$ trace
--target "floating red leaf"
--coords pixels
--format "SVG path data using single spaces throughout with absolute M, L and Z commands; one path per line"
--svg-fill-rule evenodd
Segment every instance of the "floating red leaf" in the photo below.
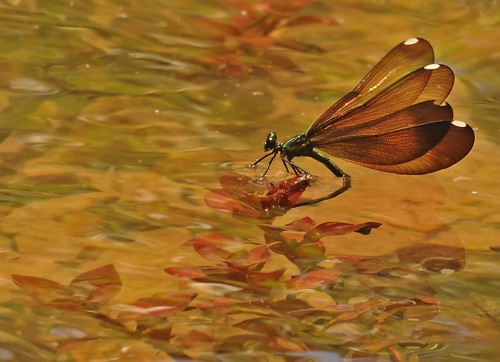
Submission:
M 273 211 L 278 215 L 282 215 L 292 208 L 297 202 L 305 190 L 309 185 L 309 180 L 307 176 L 299 177 L 295 176 L 295 177 L 279 182 L 278 185 L 272 184 L 272 189 L 266 193 L 267 198 L 261 198 L 260 202 L 264 210 Z
M 220 181 L 222 189 L 210 189 L 212 193 L 205 196 L 205 201 L 208 205 L 219 211 L 232 213 L 236 215 L 245 216 L 254 218 L 273 219 L 274 217 L 283 215 L 294 206 L 302 194 L 309 185 L 309 178 L 305 176 L 300 177 L 296 176 L 286 180 L 276 183 L 257 183 L 247 176 L 225 172 L 221 174 Z
M 377 228 L 383 224 L 375 222 L 367 222 L 359 224 L 352 224 L 340 222 L 327 222 L 319 225 L 314 228 L 305 234 L 304 238 L 312 240 L 316 240 L 320 239 L 325 236 L 332 235 L 342 235 L 354 232 L 357 232 L 366 235 L 370 233 L 373 228 Z

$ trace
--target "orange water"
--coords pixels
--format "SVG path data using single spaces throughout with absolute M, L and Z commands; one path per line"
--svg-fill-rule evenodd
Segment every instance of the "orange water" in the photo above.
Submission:
M 78 2 L 20 0 L 0 3 L 0 124 L 1 252 L 0 359 L 20 361 L 37 360 L 225 360 L 331 360 L 420 361 L 493 360 L 498 349 L 500 198 L 499 94 L 500 54 L 498 47 L 500 9 L 495 1 L 447 2 L 437 1 L 341 2 L 285 1 L 94 1 Z M 168 267 L 220 265 L 220 261 L 207 260 L 184 241 L 208 232 L 221 232 L 233 240 L 231 252 L 265 243 L 258 221 L 239 220 L 210 208 L 203 202 L 208 188 L 218 188 L 221 171 L 238 170 L 262 155 L 262 143 L 269 131 L 276 131 L 282 141 L 306 129 L 325 108 L 355 86 L 370 67 L 397 43 L 414 36 L 426 38 L 435 46 L 436 61 L 450 65 L 456 73 L 456 84 L 449 98 L 457 118 L 470 124 L 477 134 L 473 151 L 459 164 L 432 175 L 413 177 L 380 173 L 340 161 L 338 165 L 353 177 L 353 187 L 346 194 L 315 206 L 294 209 L 273 222 L 279 226 L 307 216 L 319 223 L 337 221 L 356 224 L 371 221 L 383 223 L 367 237 L 355 233 L 324 238 L 328 255 L 384 256 L 384 269 L 407 261 L 392 258 L 396 250 L 410 246 L 428 246 L 418 260 L 433 257 L 433 245 L 445 245 L 465 267 L 450 274 L 416 268 L 425 275 L 425 296 L 434 298 L 440 310 L 423 324 L 388 324 L 393 330 L 389 347 L 366 337 L 383 328 L 378 319 L 371 330 L 360 330 L 365 322 L 358 316 L 351 325 L 333 323 L 319 336 L 300 325 L 292 339 L 286 332 L 277 339 L 273 328 L 258 331 L 266 343 L 241 336 L 251 332 L 236 324 L 246 317 L 224 318 L 224 311 L 206 315 L 196 310 L 196 303 L 167 319 L 173 335 L 155 340 L 126 328 L 98 322 L 90 314 L 33 302 L 26 291 L 14 284 L 11 274 L 45 278 L 65 285 L 82 273 L 111 263 L 121 277 L 121 290 L 99 311 L 113 320 L 122 306 L 162 292 L 191 291 L 204 301 L 216 296 L 216 285 L 178 280 L 162 271 Z M 379 293 L 389 300 L 407 300 L 421 295 L 421 285 L 410 277 L 406 293 L 389 297 L 354 272 L 350 281 L 350 299 L 317 291 L 303 298 L 319 308 L 343 303 L 352 306 Z M 313 160 L 296 160 L 319 178 L 308 194 L 326 194 L 337 180 Z M 285 267 L 284 280 L 299 274 L 299 268 L 281 255 L 273 254 L 267 264 L 270 269 Z M 310 343 L 327 335 L 337 338 L 348 331 L 361 339 Z M 276 309 L 271 314 L 290 329 L 292 312 Z M 189 347 L 194 331 L 205 332 L 210 338 Z M 273 292 L 276 301 L 287 297 L 286 283 Z M 222 295 L 245 301 L 245 296 L 226 289 Z M 277 161 L 269 176 L 284 176 Z M 268 317 L 261 309 L 256 315 Z

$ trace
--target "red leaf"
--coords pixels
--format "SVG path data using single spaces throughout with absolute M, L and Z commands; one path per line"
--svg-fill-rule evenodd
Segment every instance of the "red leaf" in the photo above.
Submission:
M 229 257 L 230 257 L 231 253 L 221 248 L 215 246 L 209 242 L 198 241 L 193 243 L 192 243 L 195 251 L 200 255 L 206 259 L 213 262 L 219 263 L 223 263 L 227 262 Z
M 268 345 L 268 347 L 277 350 L 289 351 L 298 352 L 302 352 L 307 350 L 307 347 L 303 346 L 297 342 L 281 337 L 275 337 Z
M 340 273 L 340 270 L 330 269 L 322 269 L 305 273 L 299 276 L 293 277 L 288 284 L 291 288 L 297 289 L 316 288 L 320 288 L 324 286 L 328 285 L 335 281 Z
M 362 314 L 371 309 L 379 307 L 382 302 L 374 298 L 370 298 L 358 303 L 352 305 L 348 305 L 344 306 L 345 312 L 335 317 L 335 322 L 341 322 L 356 319 Z
M 250 184 L 252 180 L 250 177 L 244 175 L 228 172 L 222 172 L 219 181 L 224 190 L 230 192 L 237 194 L 243 194 L 247 193 L 241 191 Z
M 275 271 L 269 272 L 258 272 L 248 273 L 247 280 L 251 286 L 256 287 L 273 288 L 279 280 L 286 270 L 287 269 L 280 269 Z
M 283 321 L 278 318 L 262 317 L 257 317 L 244 320 L 236 323 L 232 326 L 239 328 L 244 329 L 253 333 L 257 331 L 261 334 L 264 334 L 268 339 L 270 335 L 271 336 L 280 335 L 283 329 Z
M 209 244 L 218 245 L 223 244 L 234 243 L 234 240 L 228 238 L 221 233 L 219 232 L 208 232 L 210 233 L 205 233 L 186 241 L 183 245 L 190 246 L 194 245 L 197 243 Z
M 295 177 L 279 182 L 279 185 L 272 184 L 272 189 L 266 193 L 267 197 L 263 197 L 260 202 L 264 210 L 272 211 L 277 213 L 277 215 L 281 215 L 285 213 L 295 205 L 305 190 L 309 185 L 309 178 L 305 176 L 300 177 L 296 176 Z
M 181 350 L 186 353 L 191 357 L 189 349 L 192 348 L 198 349 L 203 348 L 210 348 L 219 341 L 213 336 L 211 336 L 202 332 L 194 330 L 190 330 L 189 332 L 177 335 L 175 339 L 175 344 L 177 348 L 181 347 Z M 196 358 L 184 359 L 185 360 L 202 360 L 201 356 L 197 356 L 201 358 Z M 182 361 L 183 359 L 178 359 Z
M 193 280 L 201 282 L 218 282 L 233 281 L 237 280 L 240 281 L 245 279 L 245 271 L 242 271 L 236 267 L 229 266 L 213 267 L 206 266 L 208 267 L 179 267 L 165 268 L 164 271 L 169 274 L 179 278 Z
M 261 214 L 253 208 L 243 205 L 236 200 L 232 198 L 222 195 L 222 191 L 220 192 L 213 189 L 213 192 L 206 195 L 204 199 L 206 204 L 213 209 L 222 212 L 233 214 L 247 215 L 256 218 Z
M 165 268 L 164 271 L 169 274 L 176 277 L 183 279 L 188 279 L 192 280 L 199 279 L 206 277 L 206 274 L 201 267 L 194 266 L 192 267 L 173 267 Z
M 50 280 L 36 277 L 19 275 L 13 274 L 12 277 L 14 281 L 19 287 L 25 291 L 35 300 L 40 303 L 45 304 L 61 303 L 64 304 L 73 304 L 75 300 L 71 295 L 65 295 L 67 287 L 65 286 Z
M 286 229 L 288 230 L 303 231 L 310 231 L 315 225 L 315 224 L 314 220 L 309 217 L 304 217 L 304 218 L 294 221 L 286 225 Z
M 209 233 L 186 241 L 184 245 L 192 246 L 195 251 L 203 257 L 208 260 L 219 263 L 227 261 L 231 254 L 230 252 L 216 246 L 214 244 L 221 244 L 225 242 L 232 241 L 224 237 L 218 233 Z
M 81 274 L 72 280 L 69 286 L 71 287 L 78 286 L 89 290 L 89 295 L 85 300 L 96 306 L 98 306 L 105 304 L 115 296 L 120 291 L 122 286 L 120 276 L 112 264 L 109 264 L 104 266 Z
M 255 183 L 248 176 L 240 175 L 235 173 L 223 172 L 220 177 L 220 183 L 223 189 L 212 189 L 210 194 L 205 197 L 205 201 L 208 206 L 212 207 L 216 210 L 237 215 L 246 216 L 257 218 L 264 217 L 271 218 L 262 208 L 259 203 L 259 199 L 256 195 L 264 193 L 264 185 Z
M 47 279 L 28 276 L 16 275 L 12 275 L 15 282 L 20 288 L 28 292 L 32 298 L 41 303 L 61 308 L 74 309 L 94 309 L 104 304 L 117 294 L 121 288 L 121 282 L 118 274 L 112 265 L 107 265 L 81 274 L 72 281 L 69 286 L 65 286 Z
M 238 249 L 238 250 L 230 254 L 228 258 L 227 257 L 226 265 L 227 265 L 239 270 L 243 270 L 248 269 L 249 265 L 248 262 L 248 258 L 249 254 L 247 250 L 242 249 Z
M 186 309 L 191 302 L 197 295 L 193 293 L 174 292 L 172 293 L 162 293 L 149 297 L 138 299 L 133 305 L 127 306 L 122 306 L 122 310 L 126 312 L 120 313 L 120 317 L 125 318 L 131 318 L 138 319 L 154 317 L 155 318 L 163 318 L 177 313 Z
M 243 44 L 249 45 L 254 47 L 267 48 L 272 46 L 273 44 L 273 40 L 267 36 L 265 35 L 263 36 L 259 34 L 244 33 L 240 36 L 239 41 Z
M 144 332 L 149 338 L 158 340 L 165 341 L 169 340 L 171 338 L 171 334 L 172 326 L 168 326 L 166 327 L 154 328 L 150 328 L 148 329 Z
M 354 232 L 358 232 L 364 234 L 369 234 L 372 228 L 378 228 L 382 224 L 374 222 L 368 222 L 360 224 L 353 224 L 338 222 L 327 222 L 319 225 L 305 234 L 304 238 L 314 240 L 318 240 L 325 236 L 330 235 L 341 235 L 350 233 Z
M 331 257 L 342 262 L 343 263 L 356 264 L 367 261 L 371 260 L 371 258 L 367 257 L 352 255 L 347 255 L 335 254 L 331 256 Z
M 259 263 L 266 262 L 271 258 L 271 255 L 269 249 L 266 245 L 261 245 L 249 251 L 248 256 L 248 264 L 251 265 Z

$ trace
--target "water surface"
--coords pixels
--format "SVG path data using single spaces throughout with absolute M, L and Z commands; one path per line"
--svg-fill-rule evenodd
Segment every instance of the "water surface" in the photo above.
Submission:
M 318 1 L 90 1 L 82 2 L 19 0 L 0 3 L 0 81 L 1 295 L 0 360 L 25 361 L 195 360 L 212 361 L 254 360 L 283 361 L 425 361 L 496 360 L 499 336 L 500 187 L 498 182 L 500 145 L 498 77 L 500 73 L 498 44 L 500 9 L 495 1 L 338 2 Z M 356 85 L 374 63 L 399 42 L 418 35 L 434 44 L 437 62 L 450 65 L 457 77 L 450 99 L 456 118 L 471 124 L 477 138 L 472 152 L 457 165 L 429 176 L 399 176 L 381 173 L 338 161 L 338 165 L 353 177 L 353 189 L 336 199 L 292 210 L 272 221 L 244 216 L 235 216 L 206 205 L 210 189 L 220 188 L 221 175 L 229 171 L 256 178 L 257 173 L 243 168 L 262 155 L 262 144 L 269 130 L 277 132 L 282 141 L 304 130 L 326 108 Z M 319 178 L 303 197 L 328 193 L 337 180 L 313 160 L 296 160 Z M 313 228 L 327 221 L 358 225 L 368 222 L 383 224 L 366 235 L 328 225 L 324 234 Z M 319 234 L 297 249 L 306 229 Z M 282 179 L 285 175 L 277 161 L 269 176 Z

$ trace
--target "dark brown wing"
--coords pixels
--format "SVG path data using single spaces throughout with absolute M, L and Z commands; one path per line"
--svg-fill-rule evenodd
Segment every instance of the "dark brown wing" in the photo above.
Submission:
M 371 134 L 379 132 L 393 131 L 398 129 L 433 121 L 447 119 L 452 119 L 452 115 L 446 118 L 440 113 L 441 118 L 426 117 L 427 112 L 435 112 L 437 107 L 444 101 L 452 89 L 454 81 L 454 75 L 451 69 L 444 65 L 432 64 L 416 70 L 400 79 L 362 104 L 343 113 L 332 116 L 328 121 L 321 124 L 314 123 L 306 133 L 308 139 L 312 140 L 316 147 L 328 149 L 330 144 L 337 142 L 337 139 L 347 135 L 365 134 Z M 420 103 L 420 106 L 412 108 L 406 114 L 404 110 L 409 107 Z M 332 154 L 337 154 L 327 151 Z
M 352 91 L 346 95 L 324 112 L 313 124 L 310 128 L 321 128 L 324 123 L 328 123 L 330 119 L 336 114 L 340 114 L 352 108 L 364 103 L 369 99 L 374 97 L 385 88 L 401 78 L 417 69 L 425 66 L 434 62 L 434 55 L 432 47 L 429 42 L 424 39 L 418 38 L 411 38 L 398 45 L 383 57 Z
M 346 138 L 338 143 L 339 157 L 362 166 L 382 171 L 400 174 L 424 174 L 434 172 L 451 166 L 459 161 L 467 155 L 473 146 L 475 137 L 472 128 L 464 122 L 448 120 L 443 120 L 424 124 L 382 134 Z
M 314 147 L 340 158 L 363 165 L 384 166 L 399 164 L 418 158 L 433 148 L 445 137 L 453 118 L 453 110 L 448 104 L 442 105 L 437 105 L 432 101 L 427 101 L 410 106 L 399 111 L 382 117 L 367 124 L 367 127 L 339 136 L 333 136 L 313 142 Z M 442 124 L 442 120 L 451 120 Z M 426 123 L 430 126 L 423 127 Z

